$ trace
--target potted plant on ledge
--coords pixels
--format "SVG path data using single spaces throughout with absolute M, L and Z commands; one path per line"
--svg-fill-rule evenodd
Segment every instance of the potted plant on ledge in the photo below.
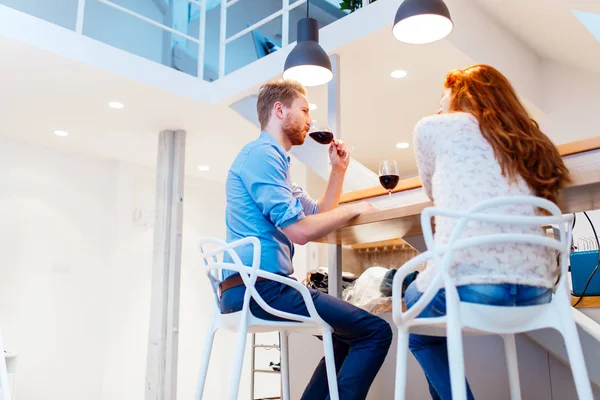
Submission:
M 358 9 L 362 7 L 362 0 L 341 0 L 340 3 L 340 10 L 349 10 L 350 13 L 354 12 L 357 8 Z M 376 1 L 377 0 L 369 0 L 369 4 L 370 4 Z

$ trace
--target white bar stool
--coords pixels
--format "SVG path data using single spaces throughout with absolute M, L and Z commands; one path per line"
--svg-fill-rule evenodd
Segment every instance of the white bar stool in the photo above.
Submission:
M 434 336 L 447 336 L 452 395 L 453 399 L 466 399 L 466 390 L 461 330 L 466 327 L 464 334 L 499 334 L 504 338 L 511 396 L 512 400 L 521 399 L 515 339 L 514 334 L 547 328 L 554 328 L 563 336 L 577 391 L 580 400 L 594 400 L 576 326 L 572 316 L 571 300 L 567 277 L 568 271 L 567 262 L 570 250 L 572 216 L 563 216 L 559 208 L 553 203 L 544 199 L 531 196 L 512 196 L 485 201 L 464 212 L 451 211 L 432 207 L 425 209 L 421 216 L 423 233 L 428 250 L 403 265 L 394 276 L 393 297 L 393 318 L 398 330 L 397 364 L 395 400 L 405 399 L 409 332 Z M 493 306 L 461 302 L 457 290 L 448 272 L 455 251 L 471 247 L 514 243 L 526 243 L 542 246 L 560 252 L 560 275 L 551 303 L 533 306 L 513 307 Z M 461 239 L 462 230 L 469 221 L 537 226 L 557 224 L 560 232 L 559 240 L 533 234 L 499 233 Z M 429 259 L 435 259 L 438 274 L 419 300 L 407 312 L 402 312 L 402 301 L 401 286 L 405 277 Z M 456 218 L 458 222 L 447 245 L 440 246 L 435 245 L 430 221 L 433 216 Z M 482 211 L 506 205 L 528 205 L 549 211 L 550 216 L 514 216 Z M 433 318 L 416 318 L 442 287 L 446 290 L 446 316 Z
M 322 335 L 323 341 L 330 396 L 331 400 L 339 400 L 332 337 L 332 328 L 318 315 L 308 289 L 297 281 L 275 274 L 260 270 L 260 259 L 261 249 L 259 240 L 252 236 L 230 243 L 215 238 L 204 238 L 200 240 L 202 255 L 208 277 L 211 282 L 214 294 L 212 321 L 207 333 L 200 372 L 196 392 L 196 400 L 202 400 L 215 333 L 219 328 L 238 333 L 229 400 L 237 400 L 247 337 L 248 333 L 280 332 L 281 342 L 281 358 L 282 400 L 290 400 L 288 341 L 288 335 L 292 332 L 300 332 L 313 335 Z M 267 304 L 254 287 L 257 277 L 261 277 L 288 285 L 299 291 L 303 298 L 309 314 L 307 317 L 276 310 Z M 218 288 L 222 278 L 222 270 L 231 270 L 239 273 L 246 287 L 243 308 L 237 312 L 226 314 L 220 314 Z M 284 322 L 259 319 L 253 316 L 249 308 L 251 298 L 268 313 L 289 320 Z M 234 248 L 250 244 L 254 247 L 252 267 L 244 266 Z M 225 263 L 216 258 L 222 256 L 226 251 L 234 263 Z M 209 250 L 203 249 L 206 244 L 218 245 L 217 249 Z

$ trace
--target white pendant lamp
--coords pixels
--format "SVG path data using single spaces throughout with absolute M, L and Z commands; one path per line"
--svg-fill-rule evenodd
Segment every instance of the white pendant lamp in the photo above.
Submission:
M 423 44 L 435 42 L 446 37 L 453 30 L 453 25 L 448 8 L 442 0 L 404 0 L 397 11 L 392 32 L 395 38 L 402 42 L 410 44 Z

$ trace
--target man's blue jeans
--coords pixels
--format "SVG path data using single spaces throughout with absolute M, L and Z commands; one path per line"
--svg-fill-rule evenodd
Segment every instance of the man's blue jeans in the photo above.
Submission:
M 429 390 L 433 400 L 452 400 L 446 337 L 441 337 L 410 334 L 409 339 L 409 348 L 423 369 L 429 385 Z M 508 284 L 478 284 L 457 287 L 460 299 L 465 302 L 499 306 L 525 306 L 542 304 L 550 302 L 552 294 L 551 289 L 524 285 Z M 420 314 L 418 318 L 435 317 L 446 315 L 445 289 L 441 289 Z M 416 288 L 416 281 L 407 288 L 404 298 L 407 308 L 411 308 L 423 294 Z M 471 400 L 474 398 L 467 381 L 467 398 Z
M 321 318 L 333 328 L 333 343 L 338 382 L 339 397 L 343 400 L 365 400 L 370 387 L 386 356 L 392 340 L 392 332 L 388 323 L 382 319 L 344 301 L 313 289 L 309 289 L 316 309 Z M 267 304 L 276 309 L 300 315 L 309 316 L 299 291 L 289 286 L 275 282 L 266 280 L 257 282 L 255 287 Z M 303 400 L 321 400 L 330 399 L 324 357 L 318 365 L 302 397 Z M 238 311 L 242 308 L 245 286 L 238 286 L 225 291 L 221 297 L 221 310 L 225 313 Z M 265 312 L 253 299 L 250 304 L 250 310 L 255 317 L 271 320 L 282 320 Z

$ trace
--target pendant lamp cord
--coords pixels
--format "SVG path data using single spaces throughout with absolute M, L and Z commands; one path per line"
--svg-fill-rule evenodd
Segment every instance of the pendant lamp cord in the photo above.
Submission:
M 309 10 L 310 0 L 307 0 L 307 18 L 309 18 Z

